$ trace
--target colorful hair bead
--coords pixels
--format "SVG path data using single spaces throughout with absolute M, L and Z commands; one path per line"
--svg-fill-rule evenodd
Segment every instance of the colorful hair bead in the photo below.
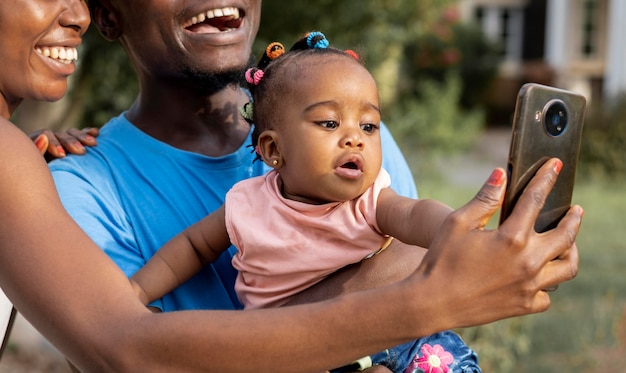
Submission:
M 285 49 L 283 45 L 279 42 L 272 42 L 267 47 L 265 52 L 268 57 L 272 60 L 273 60 L 279 57 L 285 53 Z
M 358 61 L 360 61 L 360 57 L 355 51 L 348 49 L 349 50 L 345 50 L 345 53 L 351 56 Z
M 262 79 L 264 75 L 264 71 L 257 68 L 249 68 L 245 73 L 245 78 L 248 83 L 254 85 L 258 85 Z
M 240 113 L 245 120 L 251 123 L 253 120 L 253 103 L 249 102 L 240 107 Z
M 319 49 L 323 49 L 328 48 L 329 44 L 329 41 L 328 41 L 323 33 L 316 31 L 312 31 L 314 32 L 310 32 L 307 36 L 307 44 L 310 48 L 315 49 L 315 48 Z

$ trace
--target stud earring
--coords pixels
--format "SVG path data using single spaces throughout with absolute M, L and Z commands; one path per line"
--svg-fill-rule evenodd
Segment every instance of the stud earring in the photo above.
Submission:
M 276 166 L 278 165 L 278 160 L 274 159 L 272 162 L 273 165 Z

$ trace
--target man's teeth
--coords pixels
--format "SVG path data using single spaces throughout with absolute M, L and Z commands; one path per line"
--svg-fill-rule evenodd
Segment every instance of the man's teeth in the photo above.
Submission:
M 36 52 L 42 55 L 59 61 L 65 63 L 70 63 L 78 59 L 78 53 L 76 48 L 68 47 L 37 47 Z
M 231 17 L 234 19 L 239 19 L 240 15 L 239 14 L 239 9 L 235 7 L 226 7 L 224 8 L 208 10 L 207 12 L 201 13 L 195 16 L 183 26 L 186 28 L 192 26 L 196 24 L 201 23 L 207 20 L 207 19 L 211 19 L 219 17 Z

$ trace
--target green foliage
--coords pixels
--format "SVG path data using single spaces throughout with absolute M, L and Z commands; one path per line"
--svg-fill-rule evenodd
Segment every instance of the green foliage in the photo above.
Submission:
M 83 101 L 84 113 L 82 121 L 85 125 L 102 125 L 112 117 L 129 108 L 136 96 L 139 88 L 136 76 L 126 54 L 120 44 L 116 42 L 109 42 L 102 38 L 94 27 L 91 27 L 85 38 L 87 51 L 82 72 L 84 85 L 83 89 L 88 92 Z
M 444 81 L 449 71 L 455 71 L 462 79 L 462 90 L 460 102 L 463 107 L 468 108 L 481 104 L 483 95 L 496 75 L 497 69 L 501 61 L 499 46 L 489 41 L 475 25 L 460 23 L 452 16 L 442 16 L 438 21 L 429 27 L 428 31 L 405 45 L 402 73 L 404 79 L 400 90 L 403 94 L 422 95 L 416 83 L 424 79 L 433 79 L 440 82 Z
M 525 318 L 512 318 L 482 326 L 459 330 L 459 335 L 475 350 L 479 357 L 479 364 L 484 372 L 514 372 L 518 361 L 526 356 L 530 350 L 530 345 L 531 341 L 529 324 Z
M 458 75 L 454 73 L 450 73 L 442 84 L 432 80 L 425 80 L 419 83 L 419 89 L 421 93 L 421 100 L 402 100 L 385 121 L 390 123 L 390 127 L 395 137 L 401 141 L 403 147 L 422 153 L 436 154 L 441 152 L 450 154 L 466 151 L 474 142 L 484 127 L 484 113 L 478 109 L 468 110 L 462 109 L 459 104 L 461 95 L 461 81 Z
M 585 121 L 580 158 L 580 170 L 582 175 L 586 177 L 607 177 L 613 179 L 626 179 L 626 156 L 624 150 L 626 146 L 626 94 L 613 102 L 592 106 L 588 112 Z

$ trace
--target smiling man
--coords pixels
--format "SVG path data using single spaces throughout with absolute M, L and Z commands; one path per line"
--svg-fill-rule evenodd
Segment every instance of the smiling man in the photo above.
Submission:
M 106 39 L 119 41 L 126 51 L 138 75 L 141 90 L 133 105 L 102 127 L 97 146 L 89 149 L 86 155 L 69 157 L 52 162 L 50 167 L 65 207 L 92 239 L 130 276 L 141 267 L 165 242 L 221 205 L 226 193 L 235 182 L 267 172 L 263 162 L 255 162 L 251 147 L 251 127 L 240 115 L 239 108 L 249 101 L 249 95 L 240 85 L 246 68 L 252 59 L 251 49 L 259 24 L 262 1 L 238 0 L 225 5 L 223 1 L 89 0 L 93 21 Z M 234 292 L 236 273 L 230 262 L 235 249 L 231 248 L 217 261 L 175 291 L 151 305 L 162 311 L 189 309 L 237 309 L 241 307 Z M 412 175 L 388 131 L 383 129 L 384 166 L 391 174 L 395 191 L 411 197 L 416 196 Z

